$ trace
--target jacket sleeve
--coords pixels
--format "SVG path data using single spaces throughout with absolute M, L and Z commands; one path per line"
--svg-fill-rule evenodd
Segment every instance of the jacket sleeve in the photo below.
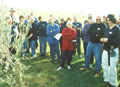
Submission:
M 62 32 L 62 37 L 67 40 L 70 40 L 70 38 L 72 35 L 72 33 L 68 32 L 67 31 L 65 27 Z
M 53 32 L 52 33 L 49 25 L 48 24 L 46 31 L 47 29 L 47 35 L 49 36 L 53 36 L 54 35 Z
M 65 38 L 67 40 L 72 40 L 76 39 L 77 35 L 77 34 L 76 30 L 72 30 L 72 32 L 65 32 L 68 30 L 64 29 L 63 28 L 62 34 L 63 38 Z
M 87 32 L 89 27 L 86 25 L 85 25 L 82 31 L 82 34 L 86 36 L 88 35 Z
M 120 42 L 120 31 L 119 29 L 116 33 L 116 38 L 113 39 L 109 38 L 108 39 L 108 43 L 113 44 L 119 44 Z
M 55 36 L 58 32 L 59 34 L 60 30 L 59 26 L 55 26 L 56 29 L 52 29 L 50 27 L 48 24 L 47 29 L 47 35 L 50 36 Z M 51 33 L 51 29 L 53 31 Z
M 73 40 L 77 38 L 77 34 L 76 30 L 73 30 L 71 38 L 71 40 Z
M 94 27 L 93 29 L 94 24 L 92 24 L 88 30 L 87 33 L 88 34 L 90 35 L 94 33 L 93 32 Z
M 59 25 L 56 25 L 54 30 L 53 31 L 54 35 L 57 35 L 55 34 L 60 33 L 60 29 Z

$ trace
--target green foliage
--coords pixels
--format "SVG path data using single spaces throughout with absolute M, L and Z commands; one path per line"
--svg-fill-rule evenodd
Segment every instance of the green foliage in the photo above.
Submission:
M 35 17 L 39 18 L 37 17 L 42 16 L 46 22 L 47 21 L 48 21 L 51 14 L 55 16 L 54 17 L 58 19 L 59 21 L 61 18 L 65 18 L 65 20 L 69 17 L 73 18 L 74 16 L 78 16 L 80 22 L 83 23 L 84 23 L 84 20 L 87 19 L 87 15 L 80 13 L 74 14 L 76 13 L 63 13 L 59 11 L 53 12 L 41 12 L 37 10 L 29 9 L 21 9 L 17 8 L 16 11 L 18 12 L 15 12 L 19 15 L 23 15 L 26 16 L 30 14 L 32 11 L 34 13 Z
M 8 21 L 6 19 L 7 16 L 6 15 L 8 11 L 3 1 L 1 1 L 0 4 L 1 4 L 0 13 L 0 82 L 7 82 L 7 84 L 8 84 L 12 87 L 24 87 L 24 74 L 23 74 L 26 68 L 21 62 L 20 60 L 22 60 L 16 55 L 18 55 L 21 49 L 21 47 L 25 38 L 25 35 L 19 35 L 23 37 L 18 38 L 15 38 L 15 42 L 11 45 L 10 44 L 10 40 L 9 40 L 11 37 L 12 36 L 8 34 L 9 32 L 8 27 L 7 23 L 8 25 Z M 11 54 L 9 50 L 10 46 L 11 47 L 13 46 L 16 50 L 17 51 L 15 55 Z

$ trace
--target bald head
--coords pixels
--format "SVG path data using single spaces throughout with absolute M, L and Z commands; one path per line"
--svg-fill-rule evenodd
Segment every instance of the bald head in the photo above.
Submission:
M 101 16 L 96 16 L 96 23 L 99 24 L 101 23 Z

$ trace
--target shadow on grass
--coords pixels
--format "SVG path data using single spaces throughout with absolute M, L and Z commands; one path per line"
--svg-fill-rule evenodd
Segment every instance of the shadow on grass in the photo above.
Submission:
M 81 59 L 76 57 L 76 55 L 73 59 L 71 67 L 73 68 L 70 70 L 68 70 L 65 66 L 65 68 L 59 71 L 56 71 L 56 70 L 60 64 L 58 64 L 56 60 L 54 63 L 50 62 L 51 59 L 50 56 L 46 55 L 48 56 L 42 57 L 40 56 L 36 58 L 28 60 L 24 60 L 24 64 L 26 65 L 30 65 L 31 66 L 25 73 L 26 77 L 25 78 L 25 84 L 26 86 L 24 87 L 108 87 L 105 84 L 105 83 L 99 81 L 102 80 L 102 74 L 100 74 L 100 76 L 96 78 L 94 76 L 94 68 L 93 70 L 89 70 L 85 72 L 81 71 L 80 72 L 80 67 L 83 67 L 84 62 L 84 58 Z

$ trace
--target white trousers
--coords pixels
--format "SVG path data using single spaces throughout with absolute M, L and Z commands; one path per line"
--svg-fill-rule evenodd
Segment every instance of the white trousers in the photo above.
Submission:
M 118 48 L 115 49 L 116 55 L 115 57 L 110 57 L 110 67 L 108 64 L 108 52 L 104 50 L 102 56 L 102 64 L 103 74 L 104 80 L 105 82 L 109 82 L 112 86 L 117 86 L 117 71 L 116 67 L 118 60 L 118 54 L 119 56 Z

